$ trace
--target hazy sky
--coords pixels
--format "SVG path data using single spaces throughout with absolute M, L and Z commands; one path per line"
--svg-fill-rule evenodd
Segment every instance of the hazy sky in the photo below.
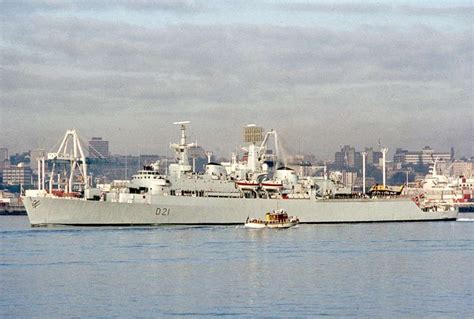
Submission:
M 428 144 L 439 151 L 448 151 L 453 145 L 458 155 L 473 156 L 473 1 L 360 1 L 199 1 L 91 0 L 77 1 L 43 0 L 36 1 L 4 0 L 0 2 L 0 147 L 7 147 L 13 152 L 39 148 L 51 149 L 68 128 L 76 128 L 85 140 L 98 135 L 110 141 L 111 152 L 125 154 L 166 154 L 170 142 L 178 139 L 179 133 L 172 121 L 191 120 L 189 135 L 205 148 L 226 156 L 240 144 L 242 127 L 250 123 L 260 124 L 267 129 L 274 128 L 293 150 L 316 155 L 320 158 L 331 158 L 340 145 L 351 144 L 360 150 L 365 146 L 377 146 L 379 138 L 392 152 L 397 146 L 417 150 Z

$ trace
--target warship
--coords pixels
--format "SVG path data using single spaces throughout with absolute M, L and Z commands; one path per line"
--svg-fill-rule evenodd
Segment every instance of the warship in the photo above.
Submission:
M 416 199 L 399 196 L 369 196 L 365 194 L 355 194 L 339 180 L 337 174 L 327 174 L 326 169 L 321 176 L 303 176 L 277 159 L 278 149 L 274 153 L 268 151 L 270 138 L 274 137 L 274 147 L 278 148 L 278 136 L 275 130 L 262 134 L 252 126 L 248 127 L 246 155 L 240 162 L 234 153 L 231 161 L 220 163 L 208 162 L 203 173 L 195 173 L 187 152 L 195 145 L 187 142 L 186 126 L 190 121 L 174 122 L 181 127 L 181 141 L 170 145 L 176 154 L 176 162 L 168 165 L 166 174 L 161 174 L 159 162 L 146 165 L 128 180 L 92 187 L 87 172 L 87 162 L 75 129 L 67 131 L 57 152 L 51 153 L 38 161 L 38 189 L 26 191 L 23 200 L 31 226 L 63 225 L 86 226 L 194 225 L 212 225 L 243 224 L 247 218 L 259 217 L 263 212 L 284 210 L 293 215 L 297 215 L 300 223 L 337 223 L 447 221 L 456 219 L 458 211 L 449 206 L 424 206 L 422 199 Z M 53 170 L 65 163 L 69 163 L 70 170 L 62 176 Z M 45 170 L 52 165 L 51 173 L 47 176 Z

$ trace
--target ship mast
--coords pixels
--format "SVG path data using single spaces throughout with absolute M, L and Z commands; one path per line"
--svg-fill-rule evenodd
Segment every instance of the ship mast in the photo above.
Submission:
M 386 153 L 388 152 L 388 148 L 384 147 L 382 149 L 381 147 L 382 157 L 382 165 L 383 183 L 384 188 L 386 185 Z
M 188 150 L 191 148 L 196 146 L 196 143 L 187 144 L 186 128 L 186 124 L 190 124 L 190 121 L 181 121 L 179 122 L 175 122 L 172 124 L 181 126 L 181 138 L 179 144 L 175 143 L 170 144 L 171 148 L 175 150 L 178 162 L 177 167 L 173 165 L 174 170 L 179 177 L 181 173 L 185 173 L 190 171 L 193 169 L 189 163 Z

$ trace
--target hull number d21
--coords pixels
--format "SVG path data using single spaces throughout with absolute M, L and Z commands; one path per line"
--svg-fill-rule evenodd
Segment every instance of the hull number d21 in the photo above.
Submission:
M 168 208 L 156 208 L 155 215 L 160 216 L 168 216 L 170 213 L 170 209 Z

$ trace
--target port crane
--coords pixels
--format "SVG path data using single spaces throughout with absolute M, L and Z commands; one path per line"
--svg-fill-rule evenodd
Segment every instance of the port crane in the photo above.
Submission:
M 84 190 L 90 187 L 87 172 L 87 166 L 86 157 L 78 134 L 75 129 L 67 130 L 56 152 L 51 152 L 47 153 L 47 160 L 52 166 L 49 178 L 49 192 L 52 193 L 56 183 L 56 191 L 61 191 L 65 193 L 73 193 L 75 185 L 79 185 L 78 190 Z M 45 190 L 45 169 L 46 167 L 45 158 L 43 158 L 38 161 L 38 190 Z M 62 173 L 60 170 L 61 166 L 63 169 Z M 55 181 L 56 176 L 57 180 Z

